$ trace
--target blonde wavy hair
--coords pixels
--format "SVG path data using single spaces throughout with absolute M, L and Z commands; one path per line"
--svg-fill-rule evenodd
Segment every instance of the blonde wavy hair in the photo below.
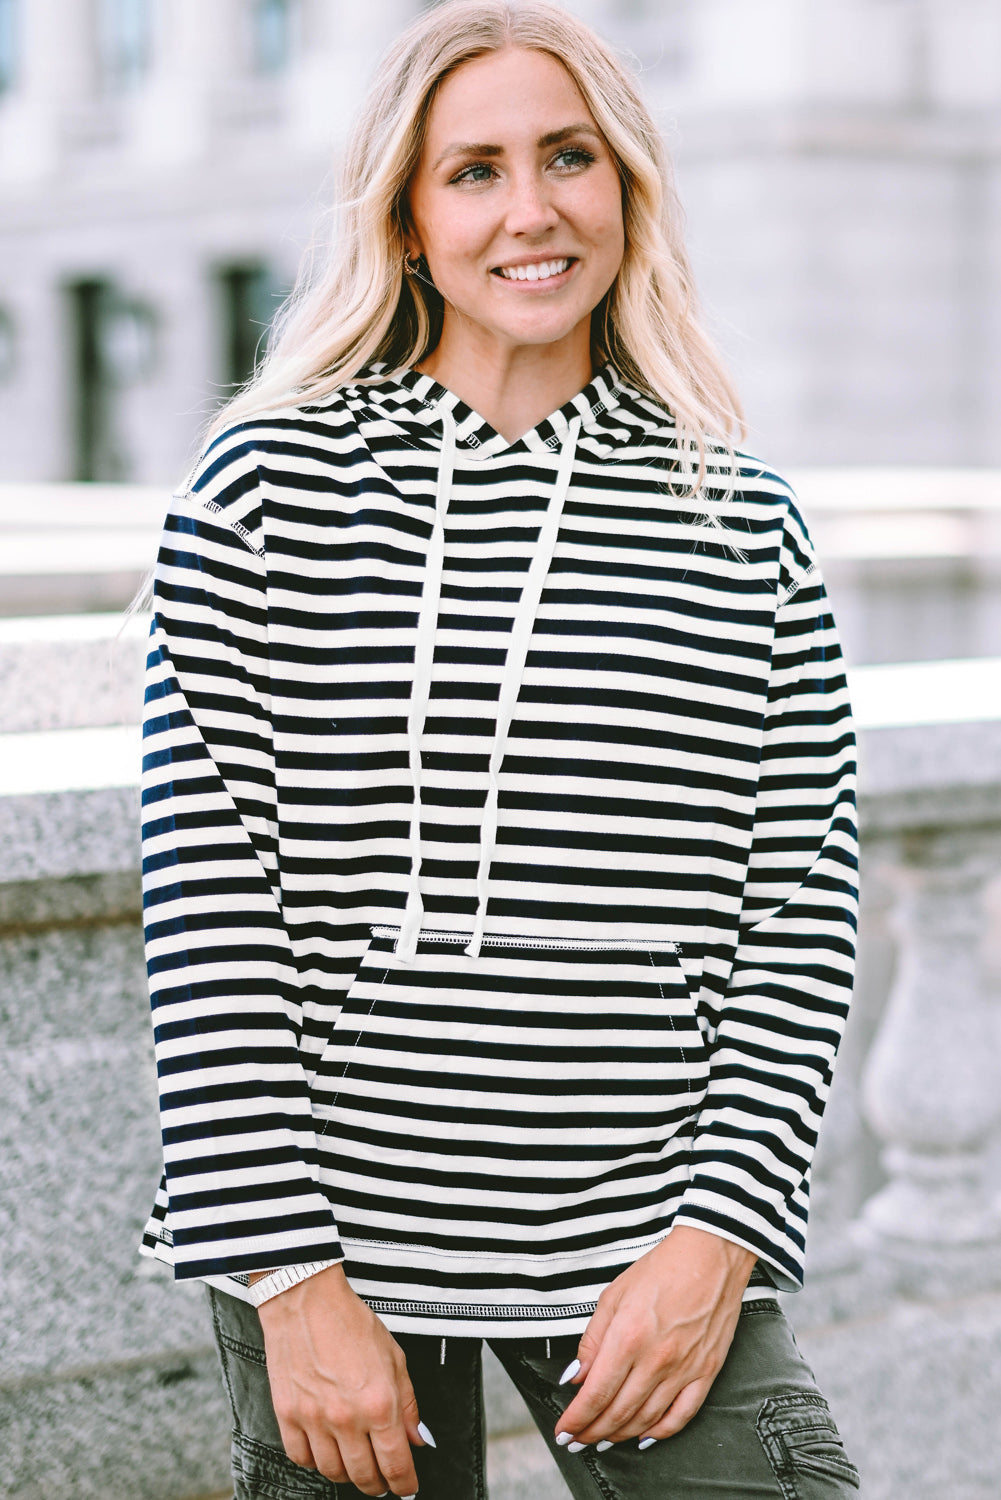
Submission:
M 416 19 L 391 46 L 378 71 L 347 148 L 336 228 L 323 255 L 308 256 L 296 288 L 276 319 L 269 350 L 249 383 L 217 414 L 210 432 L 281 406 L 319 403 L 373 362 L 383 362 L 390 374 L 417 363 L 434 348 L 441 331 L 442 299 L 432 284 L 403 273 L 409 185 L 423 148 L 426 123 L 439 86 L 462 63 L 512 46 L 545 52 L 559 61 L 573 78 L 614 157 L 622 182 L 626 252 L 615 283 L 591 316 L 595 363 L 611 362 L 625 380 L 670 409 L 689 457 L 686 492 L 693 495 L 706 479 L 708 450 L 716 473 L 731 474 L 732 437 L 744 431 L 739 402 L 721 361 L 699 323 L 691 269 L 683 241 L 683 217 L 664 143 L 631 75 L 611 47 L 575 16 L 546 0 L 445 0 Z

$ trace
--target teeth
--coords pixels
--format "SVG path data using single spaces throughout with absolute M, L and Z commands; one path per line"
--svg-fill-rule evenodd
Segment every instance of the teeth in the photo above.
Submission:
M 500 275 L 506 279 L 535 281 L 548 279 L 557 276 L 566 270 L 570 264 L 569 257 L 536 264 L 500 268 Z

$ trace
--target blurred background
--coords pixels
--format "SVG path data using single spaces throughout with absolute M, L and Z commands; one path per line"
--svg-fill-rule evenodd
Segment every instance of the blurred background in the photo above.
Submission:
M 754 444 L 780 464 L 985 465 L 1001 461 L 1001 179 L 997 158 L 1001 92 L 1001 7 L 993 0 L 583 0 L 571 6 L 636 57 L 643 83 L 675 152 L 700 280 L 717 332 L 746 393 Z M 318 205 L 333 196 L 332 162 L 383 47 L 420 7 L 412 0 L 53 0 L 0 0 L 0 117 L 2 465 L 6 479 L 172 482 L 183 468 L 209 405 L 247 375 L 277 299 L 290 285 Z
M 1001 7 L 996 0 L 578 0 L 574 7 L 632 56 L 674 153 L 709 324 L 735 371 L 748 408 L 750 448 L 800 481 L 801 467 L 908 470 L 911 479 L 855 472 L 851 486 L 835 475 L 802 488 L 826 559 L 850 659 L 863 662 L 990 654 L 999 624 L 990 531 L 998 510 L 974 470 L 1001 463 Z M 421 6 L 406 0 L 0 0 L 0 480 L 151 486 L 157 495 L 124 497 L 121 522 L 155 526 L 166 492 L 182 478 L 209 414 L 249 374 L 307 243 L 328 232 L 322 213 L 336 195 L 336 157 L 382 48 Z M 30 582 L 34 546 L 49 552 L 59 507 L 42 540 L 10 536 L 0 611 L 51 609 L 47 588 Z M 148 556 L 148 540 L 105 535 L 105 579 L 113 552 L 134 577 Z M 116 603 L 128 580 L 101 583 L 94 577 L 57 605 Z M 0 526 L 24 528 L 10 491 L 0 496 Z M 79 559 L 99 542 L 72 534 L 74 511 L 63 538 Z M 945 481 L 929 468 L 965 471 Z
M 1001 0 L 576 0 L 569 5 L 631 56 L 673 152 L 708 323 L 736 373 L 749 416 L 748 448 L 793 478 L 816 539 L 845 642 L 861 727 L 866 878 L 860 982 L 816 1175 L 810 1288 L 789 1309 L 876 1500 L 996 1500 L 1001 1451 L 996 1412 L 1001 1395 L 1001 881 Z M 182 1500 L 226 1493 L 227 1417 L 199 1297 L 133 1256 L 158 1159 L 139 926 L 135 787 L 143 621 L 122 627 L 121 612 L 151 563 L 168 494 L 185 474 L 208 416 L 251 371 L 306 245 L 323 230 L 344 135 L 383 48 L 422 6 L 407 0 L 0 0 L 0 1440 L 1 1500 Z M 558 1494 L 522 1408 L 490 1370 L 492 1494 L 499 1500 L 548 1500 Z

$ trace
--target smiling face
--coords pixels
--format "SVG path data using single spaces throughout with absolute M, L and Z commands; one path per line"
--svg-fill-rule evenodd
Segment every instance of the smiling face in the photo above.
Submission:
M 624 249 L 621 183 L 613 157 L 569 72 L 550 54 L 513 47 L 463 63 L 441 86 L 429 115 L 423 151 L 410 186 L 408 249 L 426 256 L 432 279 L 446 302 L 441 339 L 432 359 L 439 378 L 466 356 L 506 363 L 515 350 L 554 345 L 590 377 L 590 315 L 616 279 Z

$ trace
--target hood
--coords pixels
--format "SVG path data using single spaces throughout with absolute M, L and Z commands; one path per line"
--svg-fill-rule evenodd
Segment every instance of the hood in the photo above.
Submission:
M 613 457 L 618 449 L 634 448 L 641 435 L 635 410 L 626 421 L 620 404 L 627 391 L 613 367 L 607 364 L 578 394 L 514 442 L 510 442 L 461 399 L 430 376 L 409 369 L 386 374 L 376 364 L 363 371 L 343 394 L 367 435 L 373 423 L 382 433 L 403 435 L 421 447 L 440 446 L 447 418 L 453 424 L 456 450 L 464 462 L 500 456 L 534 454 L 544 458 L 563 447 L 573 421 L 578 420 L 580 453 L 600 461 Z M 649 429 L 663 428 L 663 413 L 659 423 L 648 420 Z

